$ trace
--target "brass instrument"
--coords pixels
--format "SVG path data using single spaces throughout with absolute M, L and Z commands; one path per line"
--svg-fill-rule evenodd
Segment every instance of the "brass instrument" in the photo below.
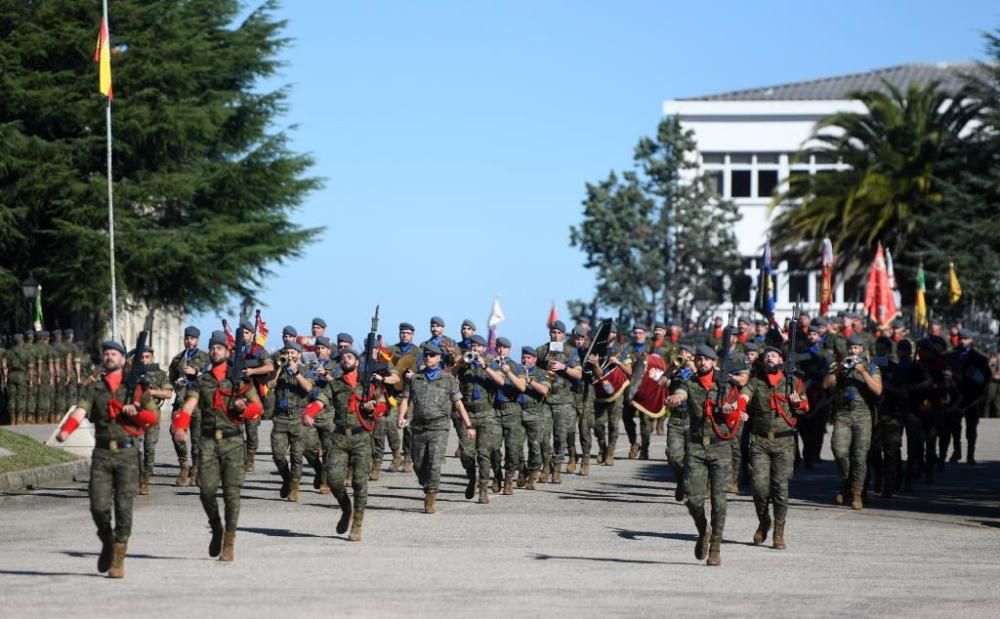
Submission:
M 288 355 L 283 353 L 278 355 L 277 360 L 277 366 L 276 371 L 279 373 L 287 367 L 289 360 Z
M 479 356 L 475 353 L 471 351 L 466 351 L 463 355 L 463 362 L 467 364 L 471 364 L 477 360 Z
M 418 359 L 417 349 L 415 346 L 412 352 L 397 357 L 392 360 L 393 365 L 400 376 L 405 377 L 405 374 L 410 371 L 416 372 Z

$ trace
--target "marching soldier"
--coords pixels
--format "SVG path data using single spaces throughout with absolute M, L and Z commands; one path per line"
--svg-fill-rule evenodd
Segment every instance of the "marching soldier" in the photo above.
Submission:
M 469 319 L 465 319 L 461 324 L 460 331 L 462 338 L 458 343 L 458 349 L 464 352 L 471 349 L 472 339 L 476 334 L 476 327 L 474 322 Z
M 694 360 L 696 374 L 675 393 L 677 399 L 686 403 L 689 425 L 689 439 L 685 464 L 685 482 L 686 504 L 698 531 L 694 557 L 702 561 L 707 557 L 707 564 L 711 566 L 721 565 L 721 541 L 725 524 L 727 503 L 726 492 L 731 476 L 731 443 L 744 414 L 745 401 L 738 397 L 738 389 L 728 383 L 729 377 L 722 377 L 716 366 L 718 356 L 714 349 L 703 344 L 696 349 Z M 706 518 L 704 504 L 709 485 L 711 489 L 711 523 Z
M 574 473 L 576 469 L 577 454 L 575 443 L 578 429 L 580 442 L 580 476 L 589 476 L 593 429 L 595 424 L 594 400 L 595 396 L 593 386 L 587 383 L 586 376 L 581 375 L 581 379 L 573 381 L 571 388 L 577 420 L 577 428 L 570 428 L 570 433 L 567 438 L 569 451 L 569 457 L 567 465 L 567 473 Z M 587 333 L 579 327 L 573 327 L 573 343 L 578 359 L 583 360 L 586 356 L 589 345 L 587 341 Z
M 186 401 L 188 388 L 193 388 L 200 372 L 210 364 L 207 353 L 199 348 L 200 329 L 191 325 L 185 328 L 183 341 L 184 349 L 172 358 L 168 367 L 168 377 L 176 392 L 172 413 L 176 414 Z M 174 485 L 183 486 L 194 483 L 197 478 L 197 468 L 200 451 L 199 440 L 191 438 L 191 465 L 188 464 L 188 450 L 186 442 L 179 442 L 172 436 L 175 453 L 178 459 L 179 472 Z M 195 409 L 192 413 L 192 425 L 196 428 L 200 427 L 200 409 Z
M 521 459 L 525 437 L 521 404 L 526 383 L 522 367 L 510 357 L 511 343 L 506 337 L 498 337 L 495 343 L 497 355 L 486 369 L 488 375 L 496 382 L 497 386 L 493 400 L 493 407 L 502 428 L 504 486 L 502 491 L 504 495 L 511 495 L 513 491 L 513 476 L 515 471 L 519 472 L 518 487 L 523 488 L 527 482 L 527 466 Z
M 902 339 L 896 346 L 897 360 L 887 363 L 882 376 L 884 396 L 879 409 L 879 443 L 882 453 L 876 454 L 875 463 L 881 462 L 882 497 L 890 499 L 898 484 L 901 460 L 902 435 L 905 430 L 907 440 L 907 467 L 902 479 L 904 492 L 912 492 L 912 483 L 918 474 L 923 452 L 924 441 L 920 420 L 917 414 L 919 391 L 930 386 L 927 375 L 919 364 L 912 362 L 912 343 L 907 339 Z
M 139 494 L 144 496 L 149 494 L 151 478 L 154 470 L 156 445 L 159 439 L 159 420 L 145 431 L 143 445 L 143 466 L 139 489 Z M 164 401 L 173 396 L 173 392 L 166 372 L 157 367 L 151 371 L 147 369 L 144 386 L 146 390 L 153 399 L 158 417 Z M 144 350 L 134 352 L 139 362 L 148 367 L 154 364 L 154 349 L 147 346 Z
M 794 473 L 795 447 L 794 429 L 799 416 L 808 411 L 809 404 L 802 381 L 783 372 L 783 352 L 777 348 L 769 346 L 764 348 L 763 365 L 742 389 L 741 396 L 745 401 L 749 422 L 751 468 L 753 472 L 753 497 L 759 524 L 753 538 L 754 544 L 762 544 L 766 539 L 772 523 L 769 511 L 769 503 L 773 504 L 774 525 L 773 548 L 780 550 L 785 549 L 784 533 L 788 506 L 788 483 Z
M 502 435 L 499 417 L 492 404 L 498 386 L 486 369 L 490 361 L 484 357 L 486 342 L 481 336 L 473 334 L 468 340 L 469 350 L 465 353 L 466 357 L 453 370 L 459 382 L 463 406 L 472 422 L 475 433 L 474 441 L 470 439 L 462 448 L 461 460 L 469 480 L 465 492 L 465 498 L 470 499 L 474 497 L 478 466 L 479 504 L 489 504 L 488 488 L 494 464 L 500 465 L 499 449 Z M 494 483 L 499 492 L 499 476 Z
M 472 423 L 463 405 L 458 379 L 443 370 L 442 363 L 443 350 L 431 342 L 422 345 L 424 366 L 420 372 L 408 372 L 408 388 L 402 395 L 399 404 L 397 422 L 400 428 L 404 427 L 407 414 L 412 410 L 413 453 L 414 467 L 419 482 L 425 493 L 424 512 L 430 514 L 436 513 L 436 498 L 440 485 L 440 470 L 447 446 L 447 438 L 452 409 L 457 410 L 469 439 L 474 441 L 475 433 Z
M 445 324 L 443 319 L 438 316 L 433 316 L 430 320 L 430 328 L 431 338 L 421 343 L 421 348 L 426 344 L 430 343 L 440 348 L 442 352 L 441 367 L 445 369 L 451 368 L 459 359 L 457 355 L 458 350 L 454 341 L 444 334 Z M 456 430 L 460 435 L 460 439 L 465 433 L 460 430 L 456 425 Z
M 683 389 L 684 383 L 694 375 L 695 368 L 693 364 L 694 352 L 690 347 L 683 345 L 680 349 L 680 354 L 686 363 L 682 368 L 678 368 L 670 379 L 667 402 L 670 412 L 667 427 L 666 455 L 676 483 L 675 494 L 675 500 L 679 502 L 684 500 L 685 496 L 684 480 L 685 476 L 684 469 L 690 435 L 690 423 L 688 419 L 685 397 L 680 393 Z
M 375 427 L 372 433 L 373 447 L 372 467 L 369 476 L 369 480 L 376 481 L 380 479 L 381 467 L 384 457 L 387 442 L 393 456 L 389 468 L 389 472 L 399 472 L 403 467 L 400 431 L 396 424 L 396 405 L 398 401 L 396 397 L 405 386 L 401 376 L 399 382 L 391 385 L 388 395 L 387 403 L 390 407 L 386 414 L 377 418 Z M 400 352 L 399 346 L 403 344 L 404 331 L 400 328 L 400 344 L 389 349 L 389 356 L 396 361 L 405 355 Z M 412 343 L 413 331 L 411 327 L 409 334 L 409 351 L 416 348 Z
M 402 321 L 399 325 L 399 342 L 389 349 L 393 359 L 402 359 L 410 356 L 405 365 L 416 369 L 420 361 L 420 348 L 412 342 L 416 328 L 410 323 Z M 402 437 L 398 440 L 401 453 L 397 453 L 395 447 L 393 462 L 390 466 L 390 472 L 413 472 L 413 464 L 411 455 L 412 437 L 412 432 L 408 424 L 401 431 Z M 398 437 L 400 432 L 394 421 L 394 417 L 391 424 L 394 429 L 388 430 L 391 447 L 393 433 Z M 398 391 L 397 396 L 401 394 L 406 388 L 405 381 Z M 398 413 L 398 409 L 391 412 L 394 416 Z M 400 455 L 402 456 L 402 461 L 397 461 Z
M 116 341 L 105 341 L 102 345 L 102 372 L 101 379 L 87 386 L 73 411 L 60 428 L 56 437 L 59 442 L 64 442 L 86 417 L 94 424 L 96 442 L 92 455 L 89 484 L 90 508 L 102 546 L 97 565 L 99 573 L 107 572 L 109 578 L 124 578 L 124 558 L 132 527 L 132 510 L 139 479 L 138 439 L 145 429 L 158 422 L 159 416 L 152 395 L 137 388 L 135 394 L 137 401 L 125 401 L 128 397 L 128 388 L 124 381 L 125 348 Z
M 29 376 L 33 374 L 30 352 L 24 343 L 24 335 L 16 332 L 13 336 L 13 346 L 7 351 L 6 360 L 6 382 L 8 390 L 8 408 L 13 426 L 27 423 L 27 397 L 29 385 Z
M 382 389 L 375 399 L 362 403 L 365 385 L 359 384 L 359 354 L 353 348 L 340 351 L 339 362 L 341 372 L 337 378 L 326 382 L 319 392 L 318 397 L 304 409 L 301 421 L 307 426 L 313 425 L 315 416 L 327 407 L 333 411 L 334 428 L 326 463 L 326 478 L 342 511 L 336 530 L 339 535 L 345 533 L 350 524 L 349 541 L 361 541 L 368 494 L 368 472 L 372 467 L 372 442 L 370 431 L 378 417 L 389 410 Z M 354 474 L 351 485 L 354 495 L 353 508 L 346 489 L 346 478 L 350 470 Z M 390 377 L 399 379 L 394 369 L 390 368 L 387 377 L 377 373 L 372 377 L 381 384 Z
M 240 509 L 240 494 L 245 474 L 245 445 L 243 425 L 247 420 L 258 419 L 264 410 L 259 397 L 251 382 L 243 380 L 234 382 L 227 376 L 229 368 L 229 354 L 225 333 L 214 330 L 209 342 L 210 367 L 199 376 L 193 388 L 188 388 L 184 405 L 173 417 L 173 429 L 176 441 L 184 442 L 188 434 L 194 409 L 200 407 L 200 426 L 192 429 L 199 434 L 200 446 L 199 477 L 200 497 L 212 531 L 208 552 L 211 557 L 218 556 L 220 561 L 234 561 L 235 539 Z M 225 520 L 220 517 L 217 496 L 221 484 L 222 488 Z
M 319 494 L 330 494 L 331 490 L 326 475 L 326 470 L 330 460 L 330 452 L 335 426 L 333 409 L 327 407 L 312 417 L 313 424 L 306 424 L 306 431 L 316 433 L 316 444 L 306 444 L 306 459 L 312 461 L 318 460 L 322 449 L 322 466 L 319 478 Z M 332 358 L 332 344 L 327 336 L 317 336 L 314 341 L 316 360 L 306 377 L 314 385 L 309 397 L 315 401 L 322 392 L 340 373 L 338 365 Z M 314 478 L 314 488 L 318 481 Z
M 68 350 L 64 344 L 61 330 L 55 329 L 50 332 L 50 345 L 53 355 L 53 361 L 54 379 L 52 413 L 49 421 L 58 424 L 70 404 L 67 398 L 66 382 L 68 377 L 67 368 Z
M 38 386 L 36 398 L 36 423 L 53 423 L 53 402 L 55 391 L 55 354 L 49 342 L 49 332 L 45 330 L 37 331 L 35 345 L 37 358 Z
M 868 454 L 871 442 L 874 409 L 882 390 L 880 369 L 865 356 L 866 342 L 859 334 L 853 333 L 848 340 L 848 357 L 831 365 L 824 380 L 824 388 L 834 393 L 834 425 L 832 446 L 840 475 L 840 489 L 835 499 L 837 504 L 845 504 L 848 496 L 852 497 L 851 507 L 857 511 L 863 508 L 862 494 L 866 478 Z
M 280 351 L 285 357 L 285 363 L 279 362 L 275 375 L 268 385 L 274 392 L 276 401 L 271 438 L 272 458 L 283 481 L 279 494 L 281 498 L 294 502 L 299 501 L 299 493 L 306 448 L 306 431 L 302 422 L 302 413 L 309 401 L 309 396 L 314 386 L 307 376 L 309 368 L 301 364 L 302 346 L 291 340 Z M 321 475 L 322 468 L 317 461 L 312 461 L 318 480 Z
M 543 465 L 542 441 L 545 428 L 544 402 L 552 384 L 547 372 L 537 365 L 538 353 L 533 347 L 523 346 L 521 360 L 524 369 L 525 389 L 522 403 L 522 419 L 528 447 L 528 466 L 529 476 L 526 484 L 527 490 L 535 490 L 535 484 L 540 481 Z
M 251 380 L 261 401 L 265 411 L 273 411 L 275 406 L 274 393 L 266 389 L 266 383 L 274 372 L 274 364 L 264 349 L 254 341 L 255 333 L 254 326 L 246 320 L 241 323 L 237 332 L 235 349 L 234 354 L 243 354 L 244 362 L 243 378 Z M 244 428 L 246 435 L 246 443 L 244 468 L 249 472 L 253 472 L 255 468 L 255 459 L 259 444 L 259 426 L 261 415 L 248 419 L 244 422 Z
M 614 466 L 616 445 L 619 433 L 619 428 L 624 408 L 625 389 L 616 389 L 612 386 L 606 389 L 603 387 L 612 383 L 603 381 L 594 388 L 594 430 L 598 441 L 599 451 L 596 460 L 597 464 Z M 626 376 L 624 363 L 619 352 L 616 348 L 616 328 L 612 325 L 612 330 L 609 334 L 609 345 L 607 355 L 608 372 L 617 370 Z M 604 369 L 598 356 L 593 354 L 585 361 L 591 365 L 594 376 L 602 376 Z
M 23 341 L 25 358 L 28 363 L 27 384 L 25 403 L 25 423 L 32 424 L 37 423 L 36 414 L 38 394 L 41 378 L 39 366 L 39 351 L 34 343 L 34 331 L 30 330 L 26 330 L 23 334 Z
M 628 390 L 628 399 L 625 403 L 622 417 L 626 433 L 630 443 L 629 459 L 636 459 L 649 460 L 649 444 L 654 424 L 651 418 L 639 412 L 631 403 L 631 399 L 637 391 L 643 375 L 646 371 L 645 358 L 650 352 L 650 346 L 647 341 L 647 329 L 645 325 L 637 324 L 633 326 L 633 341 L 626 346 L 624 361 L 624 369 L 631 379 Z
M 958 331 L 959 344 L 948 356 L 948 362 L 951 369 L 959 397 L 955 407 L 949 410 L 949 430 L 955 446 L 950 462 L 958 462 L 961 458 L 961 446 L 960 437 L 963 417 L 966 423 L 967 457 L 966 462 L 971 465 L 976 464 L 975 452 L 979 419 L 985 407 L 991 372 L 988 358 L 974 348 L 973 333 L 967 329 L 963 328 Z M 947 440 L 941 456 L 944 457 L 947 450 Z
M 89 373 L 89 369 L 85 372 L 85 364 L 90 364 L 90 356 L 84 353 L 79 344 L 74 342 L 74 331 L 71 329 L 63 329 L 64 342 L 70 349 L 71 360 L 70 373 L 70 383 L 69 398 L 70 402 L 75 402 L 82 390 L 86 378 Z
M 548 452 L 543 471 L 543 481 L 550 481 L 555 484 L 561 483 L 561 466 L 564 455 L 567 451 L 570 428 L 576 426 L 576 418 L 571 385 L 582 378 L 582 368 L 576 350 L 565 341 L 565 324 L 557 319 L 550 326 L 550 341 L 538 348 L 538 361 L 549 373 L 551 386 L 545 399 L 546 422 L 551 424 L 552 445 Z M 551 470 L 551 480 L 545 480 L 545 473 Z M 543 456 L 546 456 L 546 443 L 542 444 Z M 543 439 L 547 441 L 548 431 Z

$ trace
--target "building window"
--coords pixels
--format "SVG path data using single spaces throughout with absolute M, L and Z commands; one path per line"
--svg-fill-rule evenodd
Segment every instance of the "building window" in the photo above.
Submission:
M 757 164 L 779 164 L 779 153 L 763 153 L 757 155 Z
M 751 170 L 733 170 L 731 173 L 731 197 L 736 198 L 741 198 L 752 197 L 751 182 Z
M 730 162 L 733 164 L 752 164 L 752 154 L 746 153 L 734 153 L 730 155 Z
M 732 288 L 733 301 L 737 303 L 748 303 L 752 301 L 751 297 L 752 279 L 748 274 L 739 274 L 733 277 Z
M 758 194 L 759 197 L 770 197 L 773 193 L 778 183 L 778 170 L 758 170 L 757 174 Z
M 795 303 L 801 300 L 805 302 L 813 302 L 809 297 L 809 281 L 811 274 L 807 272 L 789 272 L 789 301 Z
M 723 171 L 710 171 L 705 174 L 709 190 L 713 192 L 718 196 L 724 196 Z
M 703 163 L 706 164 L 723 164 L 725 156 L 724 153 L 702 153 Z

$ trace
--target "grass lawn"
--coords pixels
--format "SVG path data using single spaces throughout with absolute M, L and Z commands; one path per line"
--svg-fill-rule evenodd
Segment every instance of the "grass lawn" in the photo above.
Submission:
M 69 462 L 79 459 L 79 457 L 64 450 L 46 446 L 32 438 L 5 430 L 0 428 L 0 447 L 14 454 L 9 456 L 0 456 L 0 474 L 44 466 Z

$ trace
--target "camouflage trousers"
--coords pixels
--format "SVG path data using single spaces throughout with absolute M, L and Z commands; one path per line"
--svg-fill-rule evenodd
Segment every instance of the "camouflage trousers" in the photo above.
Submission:
M 902 419 L 885 415 L 881 415 L 879 419 L 872 437 L 870 453 L 870 465 L 875 481 L 875 487 L 881 490 L 894 491 L 900 479 L 900 473 L 902 462 L 902 441 L 904 428 Z
M 259 448 L 259 420 L 255 420 L 253 421 L 247 421 L 243 423 L 246 437 L 246 449 L 256 452 Z
M 390 452 L 394 454 L 401 449 L 401 442 L 400 431 L 397 424 L 398 416 L 398 411 L 395 407 L 388 411 L 386 415 L 378 419 L 372 433 L 373 451 L 374 462 L 381 463 L 384 458 L 387 442 Z
M 318 473 L 324 470 L 329 461 L 332 440 L 335 427 L 332 414 L 327 411 L 316 416 L 314 426 L 310 428 L 303 426 L 304 448 L 303 458 Z
M 284 414 L 274 416 L 271 437 L 272 458 L 283 479 L 300 480 L 302 475 L 305 452 L 306 434 L 301 420 L 297 414 Z M 250 449 L 249 442 L 246 448 Z
M 198 473 L 198 481 L 201 502 L 211 525 L 220 523 L 220 514 L 217 501 L 217 495 L 221 485 L 225 514 L 224 524 L 227 530 L 236 531 L 240 509 L 240 495 L 245 473 L 245 442 L 241 435 L 216 439 L 209 437 L 200 437 L 200 457 Z
M 330 450 L 326 458 L 325 469 L 327 482 L 338 501 L 346 497 L 346 484 L 348 471 L 352 470 L 352 487 L 354 499 L 353 511 L 357 515 L 363 514 L 366 508 L 368 493 L 368 476 L 372 466 L 372 438 L 370 433 L 360 428 L 349 429 L 334 427 L 330 443 Z
M 468 438 L 464 423 L 461 417 L 457 412 L 453 412 L 451 417 L 453 426 L 457 436 L 460 448 L 460 461 L 467 475 L 471 477 L 475 475 L 477 464 L 476 438 Z M 473 415 L 472 409 L 466 404 L 466 409 L 471 419 Z
M 529 471 L 540 471 L 543 464 L 542 438 L 545 431 L 544 410 L 543 405 L 528 409 L 522 409 L 522 423 L 528 450 L 527 461 Z
M 768 503 L 773 503 L 774 521 L 785 522 L 789 498 L 788 484 L 794 473 L 795 449 L 795 436 L 790 436 L 771 439 L 753 434 L 750 438 L 750 454 L 752 473 L 754 503 L 759 520 L 764 523 L 768 518 Z
M 580 454 L 587 455 L 591 455 L 593 429 L 595 424 L 594 395 L 591 389 L 587 391 L 585 399 L 583 394 L 575 394 L 574 405 L 576 412 L 577 424 L 575 428 L 572 428 L 568 439 L 568 443 L 571 449 L 575 446 L 577 434 L 579 437 L 579 441 L 581 449 Z
M 411 425 L 412 431 L 412 457 L 415 473 L 421 487 L 427 492 L 437 492 L 440 487 L 440 476 L 442 462 L 446 454 L 449 430 L 446 421 L 442 423 L 437 423 L 429 425 Z
M 867 461 L 872 435 L 872 419 L 871 412 L 866 409 L 856 409 L 836 412 L 834 416 L 834 426 L 832 438 L 832 449 L 838 467 L 841 483 L 845 484 L 849 483 L 853 487 L 860 487 L 864 486 L 867 473 Z
M 577 422 L 576 410 L 571 399 L 564 402 L 550 402 L 546 401 L 545 406 L 551 416 L 552 422 L 552 447 L 551 451 L 553 465 L 562 463 L 566 453 L 571 444 L 570 439 L 571 433 L 575 434 L 575 430 Z
M 704 504 L 708 493 L 708 485 L 711 481 L 711 524 L 713 540 L 721 540 L 726 520 L 727 506 L 727 491 L 731 478 L 731 448 L 730 441 L 706 445 L 702 443 L 688 442 L 685 463 L 685 477 L 686 505 L 699 531 L 703 530 L 707 523 Z
M 499 413 L 492 408 L 483 411 L 469 414 L 476 433 L 475 442 L 476 456 L 478 467 L 478 481 L 490 481 L 492 472 L 501 468 L 501 454 L 500 450 L 503 436 Z
M 188 449 L 186 441 L 178 441 L 174 436 L 172 440 L 176 456 L 178 460 L 178 464 L 182 467 L 188 463 Z M 190 452 L 192 465 L 198 466 L 201 446 L 197 436 L 192 435 Z M 190 428 L 196 429 L 201 427 L 201 416 L 200 409 L 196 407 L 191 416 Z
M 159 440 L 160 430 L 160 424 L 158 423 L 150 428 L 144 433 L 143 444 L 142 472 L 152 475 L 155 462 L 155 457 L 156 447 Z
M 665 454 L 667 458 L 676 483 L 683 486 L 684 480 L 684 466 L 690 429 L 687 416 L 672 416 L 667 419 L 667 436 Z
M 623 404 L 622 418 L 624 425 L 630 444 L 634 444 L 638 441 L 643 452 L 648 452 L 650 442 L 650 438 L 655 425 L 655 419 L 644 414 L 627 402 Z
M 48 417 L 54 412 L 53 402 L 55 391 L 54 385 L 49 382 L 49 378 L 47 376 L 37 390 L 36 399 L 35 420 L 39 423 L 44 423 L 48 421 Z
M 594 401 L 594 430 L 597 437 L 599 448 L 602 452 L 613 454 L 616 446 L 623 411 L 624 397 L 620 397 L 611 402 Z
M 502 431 L 502 436 L 504 463 L 504 470 L 507 475 L 513 475 L 517 473 L 521 462 L 522 450 L 525 439 L 522 410 L 520 405 L 515 402 L 500 404 L 501 408 L 496 409 Z
M 8 385 L 8 394 L 7 405 L 10 418 L 12 424 L 17 425 L 22 424 L 27 422 L 27 400 L 28 390 L 26 382 L 15 382 L 11 381 L 9 376 Z
M 133 503 L 138 491 L 139 473 L 139 453 L 134 447 L 126 449 L 94 449 L 90 469 L 89 490 L 90 508 L 93 520 L 97 528 L 98 537 L 102 539 L 111 539 L 118 543 L 128 542 L 132 529 Z

